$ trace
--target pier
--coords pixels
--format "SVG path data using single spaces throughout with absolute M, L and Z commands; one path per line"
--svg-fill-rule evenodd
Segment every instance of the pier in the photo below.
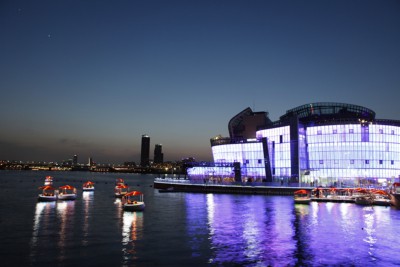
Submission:
M 384 192 L 383 190 L 373 189 L 369 190 L 360 188 L 335 188 L 317 187 L 319 188 L 296 185 L 298 186 L 282 186 L 257 185 L 249 183 L 235 184 L 226 184 L 204 183 L 194 182 L 184 179 L 160 178 L 156 178 L 154 181 L 154 188 L 159 190 L 159 192 L 181 192 L 204 193 L 215 193 L 238 194 L 267 195 L 280 195 L 293 196 L 295 191 L 302 189 L 304 189 L 310 192 L 319 192 L 311 197 L 311 201 L 316 202 L 352 203 L 358 204 L 355 198 L 363 195 L 369 197 L 371 200 L 369 204 L 372 205 L 388 206 L 393 205 L 390 200 L 390 193 L 377 193 L 380 192 Z
M 185 192 L 208 193 L 218 193 L 241 194 L 248 194 L 271 195 L 284 195 L 293 196 L 294 191 L 301 189 L 312 190 L 312 187 L 286 186 L 271 186 L 257 185 L 249 183 L 237 184 L 229 184 L 205 183 L 195 183 L 188 180 L 181 179 L 161 178 L 156 178 L 154 182 L 154 189 L 160 189 L 160 192 Z

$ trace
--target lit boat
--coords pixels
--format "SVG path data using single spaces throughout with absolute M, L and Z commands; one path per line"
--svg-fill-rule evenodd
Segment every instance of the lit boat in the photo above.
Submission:
M 95 190 L 94 183 L 95 182 L 88 181 L 84 183 L 82 189 L 84 191 L 93 191 Z
M 143 193 L 142 193 L 138 191 L 132 191 L 127 193 L 122 197 L 123 209 L 127 211 L 143 211 L 145 207 L 145 204 L 143 198 Z
M 60 200 L 75 200 L 77 196 L 76 189 L 75 187 L 69 185 L 66 185 L 59 187 L 59 191 L 58 198 Z
M 400 183 L 395 183 L 391 186 L 390 193 L 390 198 L 391 204 L 397 208 L 400 208 Z
M 373 203 L 373 197 L 370 195 L 364 195 L 362 196 L 357 196 L 354 198 L 355 204 L 362 205 L 372 205 Z
M 120 185 L 125 185 L 125 183 L 123 179 L 121 178 L 117 178 L 115 184 L 116 187 Z
M 129 189 L 128 185 L 122 184 L 120 184 L 116 186 L 114 190 L 115 196 L 115 197 L 120 198 L 126 194 L 128 193 Z
M 385 191 L 383 190 L 379 190 L 373 189 L 371 191 L 373 195 L 373 205 L 384 206 L 390 206 L 391 204 L 390 198 L 389 194 Z
M 56 201 L 57 199 L 57 190 L 53 187 L 50 185 L 46 185 L 38 188 L 43 191 L 42 192 L 42 193 L 38 195 L 38 201 Z
M 309 204 L 311 202 L 311 198 L 310 194 L 307 190 L 303 189 L 302 189 L 294 192 L 294 202 L 297 204 Z
M 44 184 L 45 186 L 48 185 L 52 185 L 53 183 L 53 177 L 51 176 L 47 176 L 46 175 Z

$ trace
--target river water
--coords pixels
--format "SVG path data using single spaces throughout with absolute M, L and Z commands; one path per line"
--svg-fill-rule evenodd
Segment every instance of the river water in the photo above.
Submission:
M 160 193 L 153 188 L 154 175 L 70 172 L 0 171 L 0 212 L 0 250 L 1 266 L 400 266 L 400 211 L 392 207 L 366 207 L 348 203 L 312 203 L 308 205 L 294 204 L 291 196 L 276 196 L 183 193 Z M 37 202 L 38 187 L 42 186 L 46 175 L 53 175 L 55 187 L 69 184 L 78 188 L 78 198 L 74 201 L 47 203 Z M 113 196 L 115 178 L 123 178 L 132 189 L 143 192 L 146 208 L 144 212 L 123 212 L 120 200 Z M 88 180 L 96 182 L 96 192 L 82 192 L 81 185 Z

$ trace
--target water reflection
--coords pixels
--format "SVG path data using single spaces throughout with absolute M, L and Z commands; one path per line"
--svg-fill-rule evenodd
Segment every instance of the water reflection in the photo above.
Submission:
M 208 214 L 211 214 L 207 210 L 207 198 L 210 198 L 211 194 L 204 194 L 200 195 L 196 194 L 185 194 L 184 196 L 186 201 L 185 202 L 187 206 L 186 211 L 187 216 L 186 217 L 187 233 L 189 237 L 189 245 L 191 249 L 191 257 L 195 260 L 206 257 L 204 247 L 208 247 L 208 231 L 204 224 L 209 221 L 208 218 Z
M 64 201 L 57 203 L 57 213 L 60 220 L 59 241 L 58 240 L 59 255 L 58 260 L 61 262 L 66 259 L 66 254 L 68 242 L 73 240 L 73 230 L 74 222 L 73 224 L 74 217 L 75 201 Z
M 87 246 L 88 245 L 89 227 L 90 211 L 90 207 L 93 202 L 94 198 L 94 192 L 92 191 L 84 191 L 82 195 L 83 205 L 83 213 L 84 211 L 83 217 L 84 215 L 83 222 L 83 233 L 82 244 L 83 246 Z
M 313 262 L 314 258 L 312 251 L 308 249 L 308 244 L 311 240 L 310 236 L 308 232 L 308 218 L 313 218 L 309 216 L 311 215 L 310 210 L 311 209 L 310 205 L 296 204 L 294 210 L 295 214 L 295 218 L 293 222 L 294 234 L 294 241 L 296 245 L 296 249 L 294 253 L 293 258 L 297 260 L 296 265 L 299 266 L 311 266 Z
M 193 255 L 196 256 L 202 255 L 198 248 L 204 247 L 204 241 L 201 237 L 201 232 L 197 231 L 202 228 L 197 221 L 203 221 L 202 217 L 207 219 L 208 239 L 208 245 L 211 249 L 211 254 L 207 263 L 221 265 L 231 264 L 242 265 L 259 265 L 263 266 L 280 264 L 284 265 L 288 265 L 293 262 L 292 257 L 294 249 L 293 239 L 292 241 L 293 232 L 291 223 L 293 215 L 288 211 L 281 210 L 275 206 L 280 206 L 280 201 L 276 202 L 271 198 L 267 198 L 263 196 L 237 196 L 213 194 L 202 195 L 190 194 L 186 197 L 188 229 L 188 233 L 193 240 L 190 244 L 193 250 Z M 205 207 L 207 211 L 207 214 L 200 213 Z
M 40 230 L 44 228 L 48 228 L 49 222 L 50 224 L 49 216 L 52 212 L 53 211 L 56 204 L 55 202 L 38 202 L 36 205 L 34 217 L 33 228 L 31 242 L 31 258 L 34 258 L 36 254 L 36 250 L 38 241 L 40 234 Z
M 132 260 L 137 259 L 136 243 L 135 241 L 143 239 L 143 212 L 134 212 L 124 211 L 123 216 L 122 223 L 123 221 L 122 230 L 122 243 L 123 259 L 123 263 L 126 264 L 130 263 Z

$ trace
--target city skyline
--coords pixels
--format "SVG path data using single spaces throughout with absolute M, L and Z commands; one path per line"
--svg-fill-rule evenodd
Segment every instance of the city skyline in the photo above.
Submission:
M 47 161 L 62 161 L 76 154 L 81 158 L 93 157 L 94 161 L 120 163 L 126 161 L 140 162 L 141 136 L 145 132 L 157 143 L 163 144 L 164 161 L 173 161 L 192 156 L 200 161 L 212 161 L 210 138 L 217 135 L 228 136 L 228 120 L 248 106 L 254 111 L 267 111 L 274 122 L 290 108 L 313 102 L 335 102 L 359 105 L 375 110 L 377 118 L 400 119 L 400 87 L 400 3 L 396 1 L 303 1 L 145 1 L 99 1 L 93 2 L 73 1 L 23 1 L 3 1 L 0 5 L 0 16 L 2 40 L 0 47 L 0 69 L 2 73 L 0 107 L 0 159 Z

